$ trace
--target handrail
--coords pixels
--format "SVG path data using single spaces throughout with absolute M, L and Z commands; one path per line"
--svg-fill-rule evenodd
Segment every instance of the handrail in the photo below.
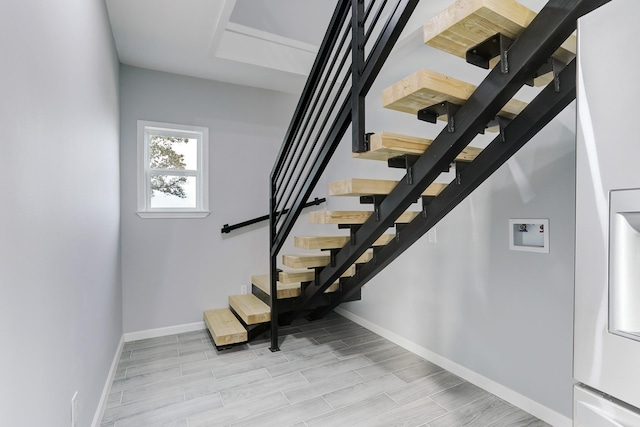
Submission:
M 264 221 L 269 220 L 269 215 L 266 215 L 258 217 L 246 221 L 231 225 L 226 224 L 221 228 L 221 233 L 229 233 L 234 230 L 247 226 L 252 225 Z M 326 202 L 326 198 L 320 198 L 316 197 L 313 201 L 308 202 L 302 207 L 305 208 L 318 205 L 322 203 Z
M 418 0 L 338 0 L 335 10 L 271 173 L 269 218 L 270 222 L 271 328 L 271 351 L 278 351 L 278 318 L 276 278 L 278 254 L 346 131 L 352 126 L 353 151 L 365 151 L 364 99 L 419 1 Z

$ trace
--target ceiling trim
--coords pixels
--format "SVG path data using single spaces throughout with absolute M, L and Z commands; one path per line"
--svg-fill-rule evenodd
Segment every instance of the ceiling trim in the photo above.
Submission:
M 300 41 L 257 29 L 228 21 L 226 31 L 240 34 L 262 40 L 305 51 L 312 53 L 317 54 L 319 48 L 318 46 Z
M 230 22 L 229 22 L 215 53 L 216 58 L 238 62 L 306 76 L 314 63 L 318 50 L 317 46 Z
M 218 48 L 224 34 L 225 30 L 228 26 L 230 24 L 229 20 L 230 18 L 236 3 L 236 0 L 223 0 L 223 5 L 220 9 L 220 11 L 216 19 L 215 18 L 214 30 L 209 46 L 209 52 L 216 52 Z

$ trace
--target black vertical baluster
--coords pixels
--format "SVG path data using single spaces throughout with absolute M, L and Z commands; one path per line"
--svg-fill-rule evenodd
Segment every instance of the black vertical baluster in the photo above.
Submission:
M 352 16 L 351 20 L 352 38 L 352 88 L 351 92 L 352 110 L 352 152 L 362 152 L 367 150 L 365 138 L 365 97 L 360 94 L 360 77 L 364 68 L 365 62 L 365 33 L 364 28 L 365 13 L 364 0 L 352 0 Z
M 275 238 L 277 233 L 276 228 L 275 218 L 277 214 L 275 210 L 276 203 L 275 196 L 276 188 L 274 176 L 272 176 L 270 191 L 270 208 L 269 212 L 270 220 L 270 287 L 271 329 L 271 345 L 270 350 L 273 352 L 279 351 L 278 329 L 277 284 L 277 268 L 276 261 L 278 249 L 274 246 Z

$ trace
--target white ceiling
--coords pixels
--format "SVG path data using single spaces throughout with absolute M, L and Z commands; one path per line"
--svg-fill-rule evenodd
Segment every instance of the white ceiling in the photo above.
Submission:
M 125 64 L 184 75 L 297 94 L 301 92 L 338 0 L 106 0 L 109 16 L 120 61 Z M 410 44 L 417 46 L 421 44 L 421 24 L 451 4 L 454 0 L 431 0 L 420 2 L 397 45 Z M 545 4 L 546 0 L 518 0 L 536 12 Z
M 336 4 L 335 0 L 106 0 L 119 59 L 124 64 L 201 78 L 292 93 L 300 93 L 310 70 Z

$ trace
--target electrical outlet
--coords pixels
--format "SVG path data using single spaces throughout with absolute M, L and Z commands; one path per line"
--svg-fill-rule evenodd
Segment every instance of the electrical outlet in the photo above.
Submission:
M 76 391 L 73 396 L 71 400 L 71 427 L 77 427 L 77 423 L 78 399 L 78 392 Z
M 427 241 L 430 243 L 436 243 L 437 241 L 437 239 L 436 228 L 434 227 L 428 231 L 427 234 Z
M 247 285 L 241 285 L 241 294 L 243 295 L 248 293 L 248 289 Z

